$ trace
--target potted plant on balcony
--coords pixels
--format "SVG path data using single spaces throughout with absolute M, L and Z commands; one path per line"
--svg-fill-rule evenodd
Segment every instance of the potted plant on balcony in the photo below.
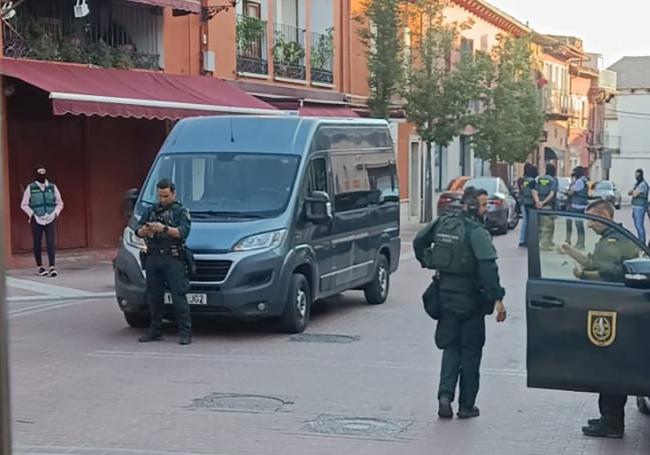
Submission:
M 255 17 L 249 16 L 242 16 L 237 25 L 236 31 L 237 37 L 237 41 L 239 53 L 249 57 L 261 58 L 261 43 L 266 27 L 265 22 Z
M 318 41 L 312 47 L 311 59 L 312 75 L 312 80 L 319 82 L 331 82 L 331 70 L 326 68 L 326 67 L 333 57 L 333 36 L 334 28 L 329 26 L 325 34 L 319 34 Z
M 274 48 L 275 70 L 277 75 L 297 79 L 305 79 L 305 71 L 304 67 L 301 63 L 305 56 L 305 51 L 301 44 L 295 41 L 286 39 L 283 33 L 277 31 L 276 35 Z

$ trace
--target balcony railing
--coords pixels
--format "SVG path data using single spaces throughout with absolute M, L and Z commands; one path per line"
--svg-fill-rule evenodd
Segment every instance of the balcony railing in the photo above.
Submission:
M 264 75 L 268 74 L 268 55 L 267 32 L 267 22 L 257 18 L 249 16 L 238 16 L 237 27 L 237 71 L 241 73 L 248 73 Z
M 280 77 L 299 80 L 306 80 L 305 55 L 305 31 L 299 27 L 276 23 L 274 26 L 274 42 L 273 51 L 275 76 Z
M 331 84 L 333 83 L 333 28 L 329 28 L 325 34 L 312 32 L 311 53 L 311 76 L 312 82 Z
M 613 135 L 606 133 L 604 136 L 604 147 L 610 150 L 616 151 L 620 151 L 621 147 L 621 136 L 619 135 Z
M 152 69 L 160 69 L 160 49 L 162 33 L 162 17 L 155 13 L 156 9 L 116 0 L 111 3 L 110 13 L 107 17 L 100 8 L 91 8 L 90 14 L 82 19 L 75 19 L 67 2 L 60 0 L 49 2 L 41 2 L 27 0 L 17 11 L 16 17 L 3 22 L 4 39 L 3 44 L 3 55 L 9 57 L 91 64 L 104 67 Z
M 557 115 L 568 116 L 570 112 L 570 97 L 565 91 L 550 89 L 545 89 L 543 93 L 543 105 L 546 113 L 552 115 Z
M 613 71 L 607 70 L 601 70 L 599 78 L 599 88 L 612 91 L 616 91 L 617 87 L 617 73 Z

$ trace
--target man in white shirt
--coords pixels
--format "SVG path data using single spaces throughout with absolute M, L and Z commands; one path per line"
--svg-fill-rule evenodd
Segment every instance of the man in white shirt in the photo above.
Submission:
M 37 275 L 55 277 L 59 274 L 55 271 L 55 221 L 63 209 L 63 202 L 58 187 L 53 183 L 47 180 L 47 171 L 42 165 L 36 168 L 36 180 L 30 183 L 24 193 L 21 205 L 21 209 L 27 214 L 29 222 L 32 228 L 34 248 L 34 256 L 37 263 Z M 43 233 L 45 234 L 49 265 L 49 271 L 43 267 L 41 249 Z

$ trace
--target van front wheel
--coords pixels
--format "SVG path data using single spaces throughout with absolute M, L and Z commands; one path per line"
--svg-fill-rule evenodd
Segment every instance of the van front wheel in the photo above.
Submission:
M 379 257 L 377 266 L 372 280 L 364 289 L 365 298 L 369 304 L 374 305 L 383 304 L 387 298 L 390 286 L 390 272 L 388 259 L 382 253 Z
M 287 300 L 281 319 L 281 326 L 283 330 L 288 333 L 300 333 L 304 331 L 308 323 L 310 317 L 311 299 L 311 295 L 309 283 L 304 275 L 297 273 L 292 276 L 291 284 Z

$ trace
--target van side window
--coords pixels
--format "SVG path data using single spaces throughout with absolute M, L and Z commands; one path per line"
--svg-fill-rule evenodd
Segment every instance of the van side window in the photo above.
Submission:
M 327 177 L 327 171 L 326 160 L 323 158 L 315 158 L 310 163 L 307 185 L 307 193 L 308 195 L 315 191 L 319 191 L 328 192 Z
M 331 159 L 334 176 L 334 205 L 337 213 L 366 208 L 370 203 L 371 196 L 370 185 L 370 181 L 366 159 L 366 154 L 360 153 L 349 152 L 332 154 Z
M 370 191 L 370 203 L 373 204 L 381 203 L 386 197 L 390 196 L 397 197 L 399 194 L 395 163 L 387 160 L 386 162 L 374 164 L 368 164 L 367 167 Z

